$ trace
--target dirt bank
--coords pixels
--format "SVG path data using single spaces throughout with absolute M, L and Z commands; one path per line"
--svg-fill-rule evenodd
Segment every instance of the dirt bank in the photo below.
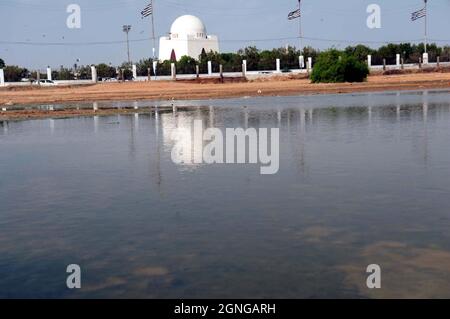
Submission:
M 74 117 L 93 116 L 104 116 L 122 114 L 150 114 L 155 111 L 155 107 L 151 107 L 136 109 L 129 107 L 127 108 L 100 108 L 96 110 L 92 109 L 78 109 L 74 108 L 50 110 L 35 109 L 13 110 L 9 110 L 6 112 L 0 112 L 0 121 L 9 121 L 33 119 L 42 119 L 49 118 L 58 119 Z M 160 107 L 158 107 L 158 113 L 165 113 L 174 111 L 172 107 Z M 176 111 L 183 111 L 191 109 L 187 106 L 178 106 Z
M 230 83 L 198 83 L 186 81 L 174 82 L 159 81 L 149 82 L 103 83 L 97 85 L 64 87 L 53 87 L 15 90 L 10 88 L 0 90 L 0 105 L 4 106 L 22 104 L 33 104 L 100 101 L 127 100 L 170 100 L 205 99 L 250 96 L 296 95 L 301 94 L 322 94 L 400 90 L 450 88 L 450 73 L 421 73 L 417 74 L 385 75 L 370 76 L 367 82 L 362 83 L 318 84 L 311 84 L 308 79 L 291 79 L 284 77 L 277 77 L 246 82 Z

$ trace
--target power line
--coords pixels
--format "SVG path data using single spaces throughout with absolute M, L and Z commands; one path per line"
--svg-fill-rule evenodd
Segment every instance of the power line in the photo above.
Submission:
M 5 0 L 0 1 L 0 7 L 3 6 L 15 8 L 24 8 L 33 10 L 37 10 L 59 12 L 66 7 L 66 4 L 35 3 L 17 1 Z M 121 9 L 125 7 L 130 8 L 138 8 L 139 4 L 137 2 L 136 4 L 130 3 L 130 1 L 135 2 L 140 0 L 119 0 L 112 2 L 111 0 L 105 3 L 85 4 L 81 8 L 86 11 L 106 11 L 109 9 Z
M 122 40 L 119 40 L 115 41 L 108 41 L 86 42 L 42 42 L 20 41 L 0 41 L 0 44 L 13 45 L 19 45 L 42 46 L 79 46 L 100 45 L 123 44 L 127 42 L 128 41 Z M 129 42 L 137 42 L 148 41 L 151 39 L 149 38 L 142 38 L 144 39 L 139 39 L 129 40 Z
M 127 42 L 124 40 L 116 40 L 114 41 L 105 41 L 83 42 L 42 42 L 20 41 L 0 41 L 0 44 L 11 45 L 47 46 L 79 46 L 102 45 L 108 45 L 123 44 Z M 405 43 L 421 42 L 424 39 L 386 40 L 382 41 L 360 40 L 336 39 L 309 37 L 303 36 L 302 38 L 310 41 L 325 42 L 348 43 L 371 44 Z M 263 42 L 284 41 L 300 39 L 298 35 L 291 37 L 266 38 L 258 39 L 228 39 L 220 40 L 221 43 L 242 42 L 240 43 Z M 138 39 L 130 39 L 129 42 L 143 42 L 152 40 L 152 38 L 142 38 Z M 450 39 L 430 39 L 431 41 L 438 42 L 450 42 Z M 172 39 L 172 41 L 180 41 L 182 40 Z
M 260 13 L 269 11 L 273 13 L 274 9 L 266 6 L 249 7 L 241 6 L 238 8 L 207 5 L 189 4 L 177 2 L 177 1 L 166 0 L 157 4 L 161 6 L 182 9 L 193 8 L 197 11 L 201 11 L 211 14 L 217 14 L 229 16 L 254 16 L 256 12 Z M 139 8 L 143 1 L 139 0 L 109 0 L 102 2 L 97 0 L 96 3 L 84 4 L 82 5 L 83 10 L 92 11 L 105 11 L 109 9 L 119 9 L 126 8 L 135 9 Z M 64 6 L 64 4 L 44 3 L 33 3 L 16 0 L 1 0 L 0 6 L 19 7 L 25 7 L 28 9 L 33 9 L 49 11 L 60 11 L 59 6 Z M 362 11 L 354 9 L 334 9 L 320 8 L 320 13 L 326 13 L 344 15 L 360 15 Z M 389 14 L 413 10 L 413 6 L 409 5 L 400 8 L 390 9 L 383 9 L 383 14 Z M 312 4 L 306 4 L 304 10 L 309 11 L 315 11 L 315 10 Z M 248 13 L 243 13 L 246 11 L 252 11 Z M 240 13 L 232 12 L 234 11 L 238 11 Z M 283 13 L 285 10 L 283 7 Z

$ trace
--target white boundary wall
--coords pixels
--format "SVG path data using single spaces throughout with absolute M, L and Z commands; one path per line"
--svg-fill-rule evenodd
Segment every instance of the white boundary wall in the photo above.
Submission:
M 305 74 L 309 71 L 306 69 L 291 69 L 290 72 L 285 73 L 275 70 L 246 71 L 246 77 L 252 79 L 264 77 L 279 76 L 287 76 L 290 74 Z M 94 76 L 92 80 L 53 80 L 58 85 L 81 85 L 92 84 L 95 78 Z M 31 86 L 30 82 L 5 82 L 3 86 Z M 177 74 L 176 79 L 192 79 L 196 78 L 196 74 Z M 238 77 L 242 76 L 242 72 L 223 72 L 224 77 Z M 157 76 L 156 79 L 152 77 L 151 81 L 158 80 L 162 81 L 167 80 L 173 80 L 173 76 Z M 404 69 L 407 70 L 419 69 L 418 63 L 414 64 L 404 64 Z M 383 70 L 383 65 L 370 65 L 370 71 L 379 71 Z M 201 74 L 202 78 L 220 77 L 220 73 L 211 73 L 209 74 Z M 385 70 L 396 70 L 401 69 L 401 65 L 387 65 Z M 148 81 L 148 76 L 137 76 L 135 80 L 141 82 Z M 428 68 L 437 67 L 437 63 L 429 63 L 421 67 Z M 450 67 L 450 62 L 440 62 L 440 67 Z M 1 72 L 0 75 L 0 87 L 1 83 Z

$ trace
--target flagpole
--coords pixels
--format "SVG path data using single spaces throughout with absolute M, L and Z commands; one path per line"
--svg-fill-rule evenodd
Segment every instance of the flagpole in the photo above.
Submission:
M 300 44 L 300 48 L 299 49 L 301 53 L 303 41 L 302 40 L 302 16 L 300 16 L 299 21 L 299 32 Z M 299 0 L 299 10 L 302 15 L 301 10 L 301 0 Z
M 428 14 L 427 5 L 427 0 L 424 0 L 425 4 L 425 41 L 424 45 L 425 53 L 427 53 L 427 47 L 428 43 L 427 34 L 428 32 L 427 27 L 427 18 Z
M 155 34 L 154 19 L 154 15 L 155 9 L 154 5 L 153 0 L 151 0 L 152 4 L 152 11 L 151 18 L 152 26 L 152 30 L 153 48 L 153 60 L 155 60 L 156 42 Z

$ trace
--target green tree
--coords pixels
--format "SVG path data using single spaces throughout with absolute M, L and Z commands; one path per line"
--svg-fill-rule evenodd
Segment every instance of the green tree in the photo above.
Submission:
M 103 63 L 96 65 L 97 70 L 97 74 L 99 78 L 115 78 L 117 74 L 116 70 L 115 68 L 104 63 Z
M 153 59 L 151 58 L 147 59 L 142 59 L 136 64 L 137 70 L 137 75 L 140 76 L 148 76 L 148 69 L 150 69 L 150 72 L 152 76 L 154 75 L 153 68 Z
M 298 69 L 299 67 L 299 57 L 301 54 L 299 50 L 298 51 L 295 47 L 289 46 L 286 48 L 282 48 L 278 49 L 278 53 L 280 53 L 280 59 L 281 65 L 283 69 Z
M 198 63 L 194 58 L 187 56 L 182 56 L 180 60 L 176 63 L 177 67 L 177 73 L 182 74 L 195 74 L 196 70 L 196 66 Z
M 435 43 L 432 43 L 427 45 L 427 51 L 429 56 L 429 60 L 430 62 L 434 62 L 437 60 L 437 56 L 440 56 L 442 53 L 442 48 L 438 47 Z
M 318 56 L 319 56 L 320 52 L 319 50 L 315 49 L 310 46 L 306 47 L 304 47 L 303 51 L 302 49 L 302 54 L 305 58 L 306 59 L 310 57 L 312 58 L 313 64 L 313 66 L 316 61 Z
M 359 45 L 355 46 L 349 46 L 345 49 L 345 53 L 348 55 L 352 55 L 353 56 L 360 61 L 363 62 L 367 61 L 367 57 L 368 55 L 372 55 L 373 56 L 376 51 L 364 45 Z
M 207 58 L 207 54 L 204 48 L 203 48 L 201 53 L 199 57 L 199 61 L 201 62 L 205 60 Z
M 312 83 L 326 82 L 324 83 L 347 82 L 360 82 L 364 81 L 369 73 L 368 67 L 366 63 L 358 60 L 352 55 L 347 54 L 334 49 L 327 50 L 319 55 L 315 64 L 311 76 Z
M 199 61 L 200 71 L 202 73 L 207 73 L 208 69 L 207 66 L 207 62 L 211 60 L 213 72 L 219 72 L 219 65 L 224 63 L 223 62 L 221 54 L 211 51 L 209 52 L 201 55 L 201 60 Z
M 235 53 L 223 53 L 219 55 L 222 62 L 224 68 L 224 72 L 238 72 L 242 71 L 242 60 L 243 60 L 241 56 Z
M 4 68 L 5 67 L 5 63 L 3 59 L 0 58 L 0 68 Z
M 77 79 L 86 80 L 88 80 L 92 78 L 91 71 L 91 67 L 89 66 L 79 66 L 76 71 Z
M 32 79 L 37 79 L 38 75 L 38 71 L 33 71 L 31 72 L 26 76 Z M 41 73 L 39 70 L 39 76 L 41 80 L 44 79 L 46 79 L 47 75 L 46 73 Z
M 123 68 L 121 69 L 122 71 L 122 75 L 124 80 L 128 80 L 129 81 L 133 79 L 133 74 L 132 70 L 131 70 L 128 68 Z
M 265 50 L 260 52 L 259 56 L 259 60 L 256 69 L 259 70 L 274 70 L 276 66 L 276 59 L 279 55 L 274 50 L 268 51 L 270 50 Z
M 414 52 L 414 50 L 413 46 L 409 43 L 400 43 L 399 47 L 400 51 L 399 53 L 401 54 L 404 59 L 405 63 L 412 63 L 411 58 Z
M 158 75 L 170 75 L 171 73 L 171 64 L 172 62 L 168 60 L 165 60 L 165 61 L 158 63 L 157 70 Z
M 258 70 L 259 68 L 260 55 L 260 51 L 254 46 L 250 46 L 239 50 L 238 53 L 242 58 L 242 60 L 246 60 L 247 62 L 247 68 L 249 71 Z
M 127 62 L 125 62 L 118 68 L 122 70 L 122 74 L 125 80 L 131 80 L 133 79 L 132 64 Z
M 22 78 L 26 78 L 29 74 L 29 72 L 26 68 L 22 68 L 17 66 L 5 66 L 4 68 L 4 72 L 5 80 L 9 82 L 17 82 L 21 81 Z
M 442 48 L 441 57 L 441 61 L 450 62 L 450 46 L 445 46 Z
M 75 77 L 73 72 L 72 71 L 72 70 L 65 68 L 62 65 L 60 69 L 60 70 L 52 72 L 52 78 L 55 80 L 73 80 Z

